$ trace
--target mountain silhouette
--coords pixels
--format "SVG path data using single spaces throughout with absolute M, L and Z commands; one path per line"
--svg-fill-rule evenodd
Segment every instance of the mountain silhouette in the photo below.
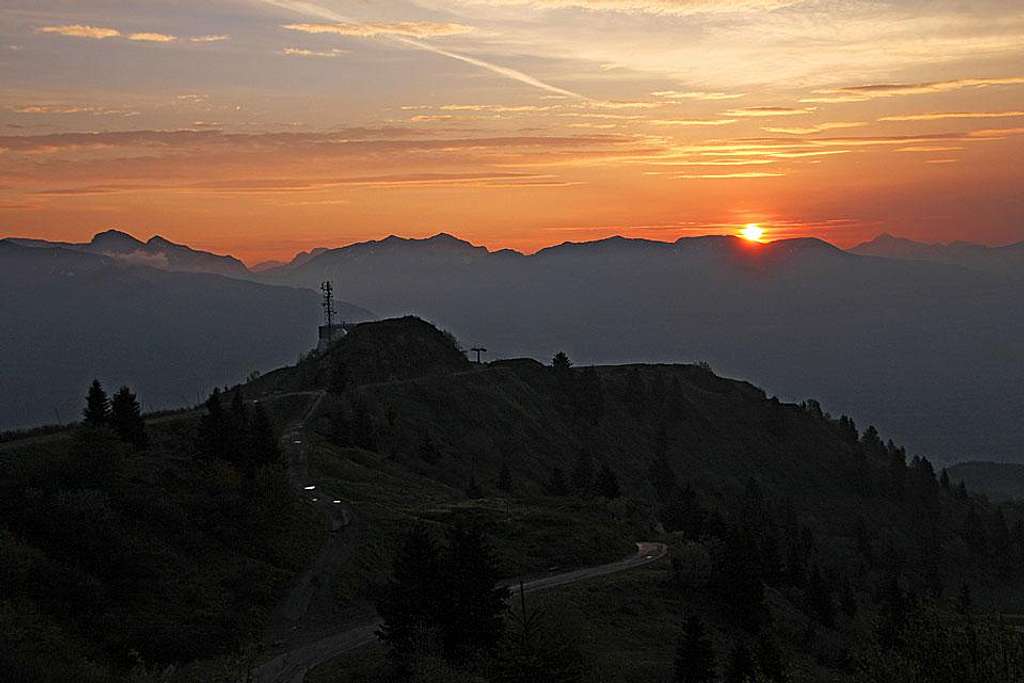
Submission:
M 21 238 L 7 238 L 11 242 L 21 246 L 50 248 L 57 247 L 107 256 L 131 263 L 172 271 L 211 273 L 235 277 L 245 277 L 249 272 L 244 263 L 234 257 L 218 255 L 174 243 L 158 235 L 144 243 L 127 233 L 116 230 L 108 230 L 97 234 L 87 243 L 52 242 Z
M 968 268 L 1017 278 L 1024 277 L 1024 242 L 1004 246 L 994 247 L 961 241 L 957 241 L 945 244 L 939 243 L 923 243 L 883 233 L 871 240 L 852 248 L 851 252 L 856 254 L 908 260 L 917 260 L 958 265 Z

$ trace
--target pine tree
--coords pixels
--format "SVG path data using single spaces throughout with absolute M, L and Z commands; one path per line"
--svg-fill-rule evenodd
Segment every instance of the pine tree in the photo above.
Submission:
M 947 470 L 943 468 L 940 475 L 940 485 L 943 490 L 948 493 L 951 491 L 951 484 L 949 476 Z
M 328 392 L 335 394 L 342 395 L 348 386 L 348 373 L 346 364 L 342 361 L 338 360 L 331 365 L 328 381 Z
M 509 592 L 507 588 L 498 585 L 498 567 L 491 548 L 478 525 L 459 523 L 450 531 L 448 549 L 444 560 L 445 601 L 441 608 L 441 630 L 445 655 L 450 662 L 459 663 L 495 649 L 502 636 Z
M 135 394 L 126 386 L 122 386 L 114 395 L 111 402 L 110 423 L 121 439 L 137 449 L 142 449 L 147 446 L 148 440 L 145 428 L 145 422 L 141 414 L 141 407 Z
M 597 425 L 604 413 L 604 403 L 603 386 L 594 366 L 588 366 L 583 370 L 575 387 L 574 394 L 574 399 L 580 418 L 592 425 Z
M 568 372 L 573 365 L 568 356 L 564 351 L 559 351 L 554 356 L 552 360 L 552 367 L 557 371 L 564 372 Z
M 388 657 L 400 672 L 407 672 L 410 661 L 418 651 L 433 649 L 439 636 L 437 619 L 444 599 L 444 582 L 439 548 L 433 536 L 425 526 L 417 525 L 404 535 L 393 563 L 391 578 L 379 595 L 376 607 L 384 623 L 376 633 L 388 649 Z
M 608 499 L 615 499 L 621 497 L 621 490 L 616 476 L 607 463 L 603 463 L 595 482 L 595 488 L 597 493 L 601 496 Z
M 806 597 L 809 609 L 821 624 L 831 628 L 834 624 L 834 606 L 831 593 L 817 565 L 814 565 L 811 570 L 806 591 Z
M 755 649 L 755 656 L 758 667 L 767 683 L 787 683 L 789 679 L 785 659 L 774 636 L 767 631 L 761 634 Z
M 102 387 L 98 380 L 94 379 L 89 389 L 86 399 L 86 406 L 83 412 L 83 422 L 86 426 L 95 427 L 103 427 L 108 425 L 110 417 L 110 402 L 108 396 Z
M 756 679 L 756 671 L 752 655 L 748 647 L 741 641 L 735 644 L 730 653 L 729 660 L 724 679 L 726 683 L 753 683 Z
M 567 496 L 570 491 L 566 480 L 564 471 L 559 467 L 554 467 L 551 472 L 551 476 L 548 486 L 548 494 L 555 496 Z
M 696 494 L 688 484 L 682 487 L 677 485 L 673 488 L 668 501 L 659 511 L 659 518 L 666 530 L 672 532 L 680 531 L 684 532 L 688 538 L 695 539 L 700 538 L 704 530 L 705 512 L 698 502 Z
M 705 631 L 705 627 L 699 617 L 691 614 L 687 617 L 682 635 L 678 643 L 675 655 L 674 680 L 678 683 L 710 683 L 716 680 L 716 658 L 713 646 Z
M 712 587 L 715 593 L 725 604 L 732 619 L 739 625 L 751 632 L 756 632 L 760 626 L 764 615 L 764 586 L 761 574 L 760 559 L 757 554 L 756 545 L 750 535 L 743 530 L 734 528 L 729 530 L 725 535 L 723 546 L 716 555 L 712 577 Z
M 863 434 L 861 439 L 861 443 L 869 454 L 881 454 L 884 450 L 884 446 L 877 430 L 873 425 L 869 425 Z
M 536 609 L 528 609 L 524 594 L 520 593 L 516 601 L 521 609 L 513 612 L 510 626 L 503 641 L 503 646 L 497 660 L 497 677 L 490 679 L 504 683 L 581 683 L 590 680 L 588 661 L 580 647 L 578 635 L 579 629 L 575 624 L 558 623 L 558 616 Z
M 201 456 L 207 459 L 224 458 L 229 451 L 228 445 L 230 438 L 228 421 L 221 402 L 221 393 L 219 388 L 215 388 L 205 403 L 206 412 L 200 420 L 198 429 L 197 450 Z
M 429 464 L 435 464 L 441 460 L 441 453 L 434 442 L 429 432 L 424 432 L 418 450 L 418 454 L 421 459 Z
M 507 494 L 512 492 L 513 484 L 512 475 L 506 462 L 503 462 L 499 474 L 496 486 L 498 490 Z
M 659 500 L 665 503 L 669 501 L 678 485 L 676 476 L 668 460 L 665 447 L 661 445 L 664 432 L 664 424 L 659 430 L 656 448 L 657 452 L 648 469 L 648 478 Z
M 281 454 L 277 438 L 272 424 L 262 404 L 256 403 L 252 411 L 249 426 L 251 462 L 257 467 L 276 464 L 281 462 Z
M 588 450 L 581 450 L 577 455 L 572 474 L 572 485 L 575 495 L 580 496 L 586 496 L 590 494 L 593 482 L 594 470 L 593 458 Z

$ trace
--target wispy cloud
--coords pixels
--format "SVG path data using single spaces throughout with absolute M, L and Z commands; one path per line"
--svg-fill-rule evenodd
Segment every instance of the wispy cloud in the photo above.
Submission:
M 179 40 L 176 36 L 165 34 L 150 32 L 141 32 L 139 33 L 133 33 L 126 36 L 130 40 L 140 42 L 169 43 Z
M 811 134 L 833 130 L 862 127 L 868 124 L 865 122 L 825 122 L 804 127 L 764 127 L 765 132 L 799 135 Z
M 230 35 L 221 34 L 219 35 L 210 35 L 196 36 L 189 38 L 189 41 L 195 43 L 212 43 L 230 40 Z
M 8 108 L 13 112 L 21 114 L 81 114 L 104 115 L 137 116 L 140 112 L 129 109 L 80 105 L 58 104 L 31 104 L 27 105 L 14 105 Z
M 940 112 L 930 113 L 886 116 L 878 119 L 880 121 L 895 122 L 928 121 L 952 119 L 972 119 L 1005 118 L 1020 117 L 1024 116 L 1024 111 L 1007 111 L 1003 112 Z
M 819 90 L 815 91 L 815 96 L 802 99 L 801 102 L 810 103 L 833 103 L 867 101 L 873 99 L 900 96 L 929 94 L 953 91 L 968 88 L 983 88 L 995 86 L 1008 86 L 1024 84 L 1024 76 L 1015 76 L 1011 77 L 985 78 L 973 78 L 915 83 L 895 83 L 871 84 Z
M 816 111 L 816 107 L 793 108 L 789 107 L 763 106 L 750 107 L 733 109 L 723 112 L 723 116 L 730 117 L 772 117 L 806 115 Z
M 900 153 L 928 153 L 963 150 L 963 146 L 947 146 L 925 145 L 914 145 L 911 146 L 899 148 L 893 151 Z
M 726 93 L 722 92 L 690 91 L 664 90 L 650 93 L 656 97 L 674 100 L 687 100 L 718 101 L 736 99 L 744 97 L 745 93 Z
M 674 176 L 680 179 L 750 179 L 780 177 L 786 174 L 771 172 L 738 172 L 736 173 L 685 174 Z
M 404 45 L 416 48 L 478 67 L 512 80 L 555 94 L 581 99 L 588 99 L 575 92 L 549 84 L 524 72 L 463 54 L 447 50 L 406 35 L 392 33 L 376 34 L 394 40 Z M 320 26 L 356 25 L 360 24 L 331 10 L 309 2 L 294 0 L 263 0 L 265 3 L 297 13 L 335 22 Z M 304 26 L 317 26 L 317 24 L 308 24 Z M 408 24 L 417 22 L 404 22 Z
M 281 50 L 280 54 L 288 56 L 315 57 L 320 57 L 335 58 L 350 53 L 350 51 L 338 48 L 327 50 L 313 50 L 301 48 L 295 48 L 289 47 Z
M 312 34 L 332 34 L 341 36 L 370 38 L 385 36 L 399 36 L 425 39 L 464 34 L 474 31 L 472 27 L 456 23 L 422 22 L 396 22 L 392 23 L 374 22 L 365 23 L 353 22 L 340 22 L 331 24 L 313 23 L 286 24 L 282 28 Z
M 87 25 L 75 25 L 43 26 L 36 31 L 42 33 L 54 34 L 71 37 L 96 39 L 100 40 L 122 36 L 119 30 L 107 27 L 99 27 Z
M 671 15 L 720 14 L 771 11 L 798 4 L 804 0 L 469 0 L 474 4 L 497 6 L 526 6 L 543 9 L 573 9 L 639 14 Z
M 651 124 L 659 126 L 676 126 L 685 127 L 708 126 L 718 126 L 736 123 L 737 119 L 656 119 L 650 121 Z

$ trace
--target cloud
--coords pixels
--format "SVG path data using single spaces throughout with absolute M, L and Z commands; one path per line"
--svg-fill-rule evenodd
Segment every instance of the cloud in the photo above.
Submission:
M 13 112 L 21 114 L 81 114 L 104 115 L 137 116 L 141 112 L 125 109 L 74 105 L 52 104 L 33 104 L 29 105 L 14 105 L 9 108 Z
M 149 32 L 141 32 L 139 33 L 133 33 L 128 35 L 127 38 L 132 41 L 143 42 L 165 43 L 174 42 L 179 39 L 175 36 L 165 34 Z
M 211 35 L 197 36 L 189 38 L 189 41 L 193 43 L 212 43 L 230 40 L 230 35 Z
M 442 49 L 431 44 L 422 42 L 406 35 L 385 32 L 381 37 L 389 38 L 402 44 L 472 65 L 518 82 L 555 94 L 580 99 L 587 99 L 580 94 L 549 84 L 523 72 L 462 54 Z M 291 26 L 359 26 L 359 22 L 354 22 L 331 10 L 309 2 L 294 0 L 262 0 L 268 4 L 308 16 L 313 16 L 335 22 L 334 24 L 295 24 Z M 400 25 L 417 25 L 417 22 L 404 22 Z M 377 24 L 377 26 L 395 26 L 399 24 Z M 456 24 L 432 24 L 434 25 L 461 26 Z
M 746 93 L 726 93 L 720 92 L 688 91 L 664 90 L 652 92 L 652 96 L 669 99 L 678 100 L 684 99 L 689 100 L 715 101 L 728 100 L 744 97 Z
M 895 152 L 904 153 L 928 153 L 950 151 L 957 151 L 965 149 L 961 146 L 941 146 L 920 145 L 904 147 L 894 150 Z
M 762 128 L 767 132 L 798 135 L 811 134 L 832 130 L 853 128 L 865 126 L 867 122 L 826 122 L 805 127 L 766 127 Z
M 675 176 L 680 179 L 749 179 L 777 177 L 786 175 L 782 173 L 766 172 L 737 172 L 738 173 L 704 174 L 686 174 Z
M 117 29 L 75 24 L 77 25 L 70 25 L 47 26 L 37 29 L 37 32 L 54 34 L 71 37 L 75 37 L 95 39 L 99 40 L 121 36 L 122 34 Z
M 820 90 L 815 91 L 817 96 L 803 99 L 800 102 L 815 103 L 857 102 L 889 97 L 938 93 L 970 88 L 983 88 L 995 86 L 1008 86 L 1024 84 L 1024 76 L 1015 76 L 1011 77 L 987 78 L 973 78 L 916 83 L 872 84 Z
M 280 54 L 288 56 L 321 57 L 332 58 L 351 53 L 350 51 L 338 48 L 322 51 L 317 51 L 300 48 L 285 48 L 280 51 Z
M 1007 111 L 1005 112 L 942 112 L 918 114 L 885 116 L 878 119 L 879 121 L 896 122 L 921 121 L 927 121 L 951 119 L 969 119 L 1002 118 L 1020 117 L 1024 116 L 1024 111 Z
M 736 119 L 657 119 L 649 121 L 651 124 L 659 126 L 681 126 L 685 127 L 692 126 L 718 126 L 736 123 Z
M 570 9 L 626 13 L 631 14 L 678 15 L 760 12 L 772 11 L 802 2 L 804 0 L 467 0 L 471 4 L 497 6 L 526 6 L 541 9 Z
M 560 108 L 554 105 L 538 106 L 540 105 L 488 105 L 466 104 L 447 104 L 439 107 L 440 110 L 447 111 L 464 111 L 485 112 L 508 113 L 530 113 L 550 111 Z
M 795 108 L 786 107 L 764 106 L 757 106 L 755 107 L 750 107 L 734 109 L 723 112 L 723 116 L 730 117 L 766 117 L 789 116 L 804 115 L 812 113 L 816 111 L 816 107 Z
M 426 122 L 443 122 L 456 120 L 458 117 L 450 114 L 442 115 L 417 115 L 409 118 L 408 120 L 415 123 Z
M 288 24 L 282 27 L 290 30 L 313 34 L 332 34 L 344 36 L 369 38 L 385 36 L 398 36 L 423 39 L 465 34 L 473 31 L 472 27 L 455 23 L 427 22 L 397 22 L 393 23 L 371 22 L 367 23 L 347 22 L 329 24 L 309 23 Z

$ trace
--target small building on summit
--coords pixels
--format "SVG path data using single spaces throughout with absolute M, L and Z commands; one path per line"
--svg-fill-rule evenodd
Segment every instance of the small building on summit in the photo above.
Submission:
M 317 350 L 322 353 L 335 341 L 339 340 L 347 334 L 350 328 L 354 326 L 354 323 L 349 323 L 343 322 L 319 326 L 318 331 L 319 335 L 318 340 Z

